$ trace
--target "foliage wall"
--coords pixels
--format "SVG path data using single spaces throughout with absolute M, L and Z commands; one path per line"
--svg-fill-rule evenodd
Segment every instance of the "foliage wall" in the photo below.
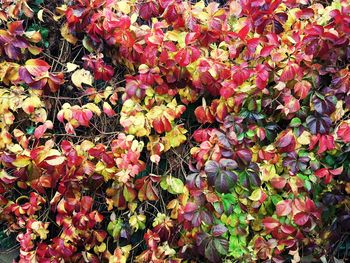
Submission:
M 170 262 L 298 262 L 302 259 L 327 262 L 348 257 L 350 221 L 350 116 L 350 2 L 346 0 L 325 1 L 307 0 L 231 0 L 224 4 L 175 0 L 72 0 L 68 1 L 20 0 L 2 0 L 0 6 L 0 218 L 4 234 L 15 236 L 20 252 L 17 262 Z

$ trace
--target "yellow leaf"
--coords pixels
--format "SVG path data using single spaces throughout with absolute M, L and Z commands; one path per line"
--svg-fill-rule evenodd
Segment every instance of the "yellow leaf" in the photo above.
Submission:
M 36 221 L 31 224 L 32 231 L 33 229 L 35 233 L 38 234 L 41 240 L 45 240 L 47 238 L 47 234 L 50 232 L 47 229 L 49 223 L 43 223 L 39 221 Z
M 165 40 L 169 40 L 172 41 L 177 42 L 179 37 L 179 31 L 178 31 L 172 30 L 174 31 L 167 31 L 165 35 Z
M 168 141 L 170 145 L 170 146 L 174 148 L 179 146 L 187 139 L 185 135 L 184 135 L 187 131 L 187 130 L 180 126 L 175 126 L 171 131 L 166 133 L 165 137 Z
M 232 1 L 229 6 L 230 8 L 229 14 L 237 17 L 239 16 L 242 10 L 242 8 L 240 4 L 238 2 Z
M 37 55 L 41 53 L 42 50 L 43 49 L 35 46 L 29 46 L 28 48 L 29 52 L 33 55 Z
M 10 145 L 6 148 L 13 153 L 17 153 L 17 154 L 22 152 L 23 150 L 23 148 L 18 144 L 14 144 Z
M 46 163 L 52 166 L 56 166 L 61 164 L 65 161 L 65 157 L 63 156 L 59 156 L 53 159 L 47 160 L 46 159 Z
M 42 22 L 44 22 L 43 17 L 43 11 L 45 10 L 42 9 L 38 11 L 37 15 L 38 19 Z
M 79 69 L 79 65 L 77 65 L 73 63 L 68 62 L 66 65 L 67 71 L 65 72 L 71 72 L 77 69 L 78 67 Z
M 28 166 L 31 162 L 31 158 L 27 156 L 25 156 L 21 155 L 23 156 L 18 156 L 15 161 L 12 162 L 12 164 L 18 168 L 22 168 Z
M 87 152 L 87 151 L 95 146 L 96 145 L 92 142 L 87 140 L 84 140 L 80 145 L 80 146 L 83 151 L 83 152 Z
M 61 34 L 64 39 L 70 43 L 74 45 L 75 45 L 78 40 L 78 39 L 69 32 L 69 29 L 67 23 L 65 23 L 61 28 Z
M 275 166 L 271 164 L 265 163 L 260 166 L 261 176 L 262 180 L 264 181 L 268 181 L 272 179 L 273 178 L 278 176 Z
M 262 190 L 260 189 L 255 189 L 249 197 L 250 200 L 255 201 L 259 201 L 262 195 Z
M 87 108 L 88 109 L 92 112 L 99 116 L 101 115 L 101 112 L 100 108 L 96 105 L 92 103 L 88 103 L 84 105 L 83 108 Z
M 31 120 L 37 123 L 40 122 L 44 123 L 45 121 L 46 123 L 47 117 L 47 113 L 45 109 L 44 108 L 40 108 L 35 110 L 34 114 L 31 115 Z
M 23 109 L 25 113 L 30 114 L 34 112 L 34 109 L 40 107 L 42 104 L 41 100 L 36 96 L 31 96 L 33 97 L 29 97 L 23 101 L 22 108 Z
M 104 243 L 100 244 L 102 245 L 96 246 L 95 245 L 94 249 L 96 253 L 100 252 L 101 253 L 105 251 L 106 249 L 106 244 Z
M 137 21 L 138 15 L 137 13 L 133 13 L 130 18 L 131 22 L 131 24 L 133 24 Z
M 130 5 L 127 1 L 121 1 L 117 2 L 117 5 L 120 11 L 127 15 L 128 14 L 129 14 L 131 10 Z
M 127 258 L 132 248 L 132 246 L 131 245 L 127 245 L 123 247 L 121 247 L 121 249 L 125 255 Z
M 305 131 L 297 138 L 297 142 L 302 145 L 309 145 L 310 143 L 311 134 L 309 132 Z
M 89 70 L 88 71 L 84 69 L 78 69 L 80 70 L 76 70 L 72 75 L 71 79 L 73 83 L 76 87 L 82 88 L 82 84 L 86 84 L 87 85 L 92 86 L 93 81 L 93 77 Z
M 332 113 L 330 117 L 334 123 L 335 122 L 336 122 L 340 120 L 345 114 L 345 110 L 343 108 L 343 102 L 342 100 L 338 100 L 336 104 L 336 108 L 335 112 Z

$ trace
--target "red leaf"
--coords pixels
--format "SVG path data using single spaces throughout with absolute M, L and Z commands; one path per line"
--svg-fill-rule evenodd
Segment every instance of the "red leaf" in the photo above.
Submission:
M 208 140 L 210 136 L 209 135 L 210 129 L 200 129 L 198 130 L 197 130 L 193 133 L 193 137 L 196 142 L 200 143 Z
M 301 81 L 296 83 L 294 87 L 294 91 L 296 96 L 300 99 L 302 99 L 306 98 L 311 88 L 311 83 L 307 81 L 303 80 Z
M 27 60 L 25 64 L 25 67 L 31 75 L 35 76 L 39 76 L 43 73 L 48 71 L 50 69 L 50 65 L 46 62 L 42 60 L 38 59 L 29 59 L 31 60 Z
M 248 149 L 239 149 L 241 150 L 237 150 L 236 153 L 237 157 L 245 164 L 249 164 L 249 163 L 252 159 L 252 152 Z
M 89 211 L 92 207 L 92 203 L 93 201 L 91 197 L 89 196 L 83 196 L 81 199 L 80 205 L 81 207 L 81 212 L 85 212 L 85 213 Z
M 283 232 L 289 235 L 293 234 L 296 230 L 293 226 L 287 225 L 282 225 L 281 228 L 282 232 Z
M 292 130 L 285 130 L 279 135 L 277 141 L 276 140 L 276 145 L 281 153 L 289 152 L 293 151 L 296 145 L 296 143 L 294 135 Z
M 196 210 L 197 209 L 197 205 L 194 203 L 191 202 L 187 203 L 184 209 L 185 214 L 186 213 L 190 213 Z
M 23 20 L 21 21 L 15 21 L 8 24 L 8 31 L 13 35 L 22 35 L 24 33 L 23 24 Z
M 35 138 L 39 139 L 40 138 L 41 138 L 47 129 L 52 129 L 53 127 L 53 125 L 51 121 L 46 121 L 44 124 L 39 126 L 35 129 L 34 134 Z
M 267 217 L 262 220 L 263 225 L 269 230 L 272 230 L 280 226 L 281 225 L 279 221 L 278 220 L 271 217 Z
M 309 216 L 308 214 L 304 212 L 301 212 L 297 214 L 294 217 L 294 221 L 297 225 L 301 226 L 305 225 L 308 221 L 309 220 Z
M 322 169 L 317 169 L 319 170 L 315 171 L 315 176 L 319 177 L 317 178 L 322 178 L 329 175 L 329 172 L 327 168 L 320 168 Z
M 200 106 L 196 108 L 194 113 L 198 121 L 199 122 L 203 124 L 208 123 L 213 123 L 215 119 L 214 120 L 214 116 L 211 113 L 209 108 L 202 106 Z
M 350 141 L 350 125 L 347 123 L 342 123 L 339 127 L 337 131 L 337 135 L 339 139 L 340 138 L 344 143 L 349 143 Z
M 275 177 L 271 179 L 271 184 L 274 188 L 279 189 L 283 189 L 285 186 L 287 182 L 287 180 L 283 177 Z
M 335 176 L 336 175 L 340 175 L 343 171 L 343 166 L 341 166 L 337 168 L 332 170 L 329 170 L 330 173 Z
M 292 211 L 292 201 L 290 200 L 282 200 L 284 201 L 280 201 L 276 206 L 276 212 L 277 216 L 285 216 L 289 215 Z
M 244 40 L 249 32 L 250 30 L 249 25 L 244 26 L 238 33 L 238 37 L 239 36 L 241 40 Z
M 191 47 L 189 48 L 184 48 L 180 49 L 174 57 L 175 61 L 182 67 L 184 67 L 197 60 L 198 59 L 200 55 L 200 51 L 196 48 L 195 47 Z

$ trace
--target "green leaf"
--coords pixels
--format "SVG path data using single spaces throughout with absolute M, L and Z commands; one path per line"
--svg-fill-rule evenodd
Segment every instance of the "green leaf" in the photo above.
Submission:
M 85 49 L 86 49 L 91 53 L 95 52 L 94 51 L 94 48 L 92 43 L 90 39 L 86 36 L 85 36 L 82 42 Z
M 184 185 L 182 181 L 180 179 L 171 177 L 170 184 L 169 183 L 170 188 L 168 190 L 170 193 L 175 194 L 180 194 L 184 192 Z
M 225 240 L 216 238 L 213 240 L 214 246 L 221 255 L 225 255 L 227 252 L 227 248 L 225 248 L 223 242 L 221 241 L 225 241 L 228 242 Z
M 247 137 L 251 138 L 254 137 L 255 133 L 254 131 L 250 130 L 247 132 L 246 133 Z
M 44 3 L 44 0 L 35 0 L 34 3 L 36 5 L 40 5 Z
M 167 180 L 162 179 L 160 183 L 160 185 L 163 190 L 167 190 L 168 189 L 168 185 L 166 181 Z
M 120 219 L 119 219 L 115 221 L 110 221 L 107 227 L 107 231 L 114 239 L 118 239 L 119 236 L 122 228 L 122 223 Z
M 310 181 L 308 180 L 307 179 L 304 183 L 305 188 L 309 191 L 312 189 L 312 185 Z
M 302 122 L 301 121 L 299 118 L 296 117 L 292 119 L 290 123 L 291 128 L 292 127 L 296 127 L 300 126 Z
M 275 205 L 282 200 L 283 200 L 281 196 L 279 195 L 272 195 L 271 198 L 272 201 L 274 205 Z
M 180 179 L 176 178 L 173 177 L 169 175 L 170 176 L 163 177 L 160 183 L 160 185 L 163 190 L 167 190 L 169 193 L 174 194 L 180 194 L 184 192 L 184 185 L 182 181 Z
M 31 126 L 26 129 L 26 133 L 29 135 L 32 135 L 34 133 L 35 129 L 35 127 L 33 126 Z

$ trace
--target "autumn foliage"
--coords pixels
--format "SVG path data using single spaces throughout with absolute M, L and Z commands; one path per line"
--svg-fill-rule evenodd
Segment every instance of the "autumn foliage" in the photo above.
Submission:
M 0 220 L 3 231 L 17 240 L 20 252 L 17 262 L 136 262 L 140 263 L 221 262 L 298 262 L 305 257 L 318 262 L 348 257 L 350 214 L 350 3 L 346 0 L 323 1 L 305 0 L 232 0 L 222 5 L 214 2 L 171 0 L 88 0 L 54 1 L 4 0 L 0 5 Z

